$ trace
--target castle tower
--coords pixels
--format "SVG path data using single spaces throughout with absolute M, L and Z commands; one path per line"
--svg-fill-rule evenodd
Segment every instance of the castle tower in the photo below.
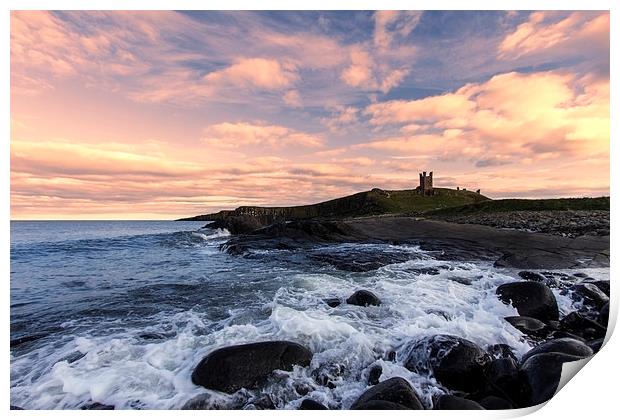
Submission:
M 418 192 L 422 195 L 426 195 L 430 196 L 434 195 L 433 184 L 433 174 L 432 170 L 428 175 L 425 171 L 419 174 L 420 183 L 418 187 L 417 186 Z

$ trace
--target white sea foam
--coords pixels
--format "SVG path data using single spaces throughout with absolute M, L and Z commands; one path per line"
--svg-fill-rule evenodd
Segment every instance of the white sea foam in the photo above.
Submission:
M 230 236 L 230 232 L 226 229 L 221 229 L 219 228 L 215 230 L 215 232 L 210 234 L 206 234 L 201 232 L 192 232 L 192 236 L 198 237 L 204 239 L 202 240 L 208 241 L 213 239 L 217 239 L 226 237 Z
M 246 308 L 233 308 L 228 319 L 212 321 L 205 314 L 189 310 L 174 314 L 162 313 L 153 319 L 153 328 L 170 332 L 166 339 L 148 341 L 137 338 L 143 330 L 128 328 L 93 332 L 77 337 L 69 337 L 63 345 L 52 344 L 18 357 L 11 356 L 11 403 L 29 408 L 76 408 L 90 401 L 114 405 L 118 408 L 147 408 L 160 409 L 181 408 L 186 401 L 207 391 L 191 382 L 191 372 L 201 359 L 212 350 L 227 345 L 275 339 L 293 340 L 309 347 L 315 353 L 311 365 L 277 377 L 262 389 L 279 408 L 296 408 L 303 398 L 310 397 L 333 408 L 348 408 L 367 387 L 367 375 L 372 363 L 382 366 L 381 381 L 398 375 L 411 382 L 428 406 L 433 396 L 445 392 L 434 379 L 408 371 L 403 365 L 409 346 L 414 340 L 438 334 L 451 334 L 468 339 L 483 347 L 498 343 L 511 345 L 518 357 L 532 348 L 521 333 L 503 320 L 505 316 L 517 315 L 516 309 L 500 302 L 495 295 L 496 286 L 518 279 L 514 271 L 497 269 L 487 262 L 471 263 L 443 261 L 415 248 L 408 248 L 413 254 L 411 261 L 389 265 L 368 273 L 298 273 L 279 272 L 279 276 L 290 276 L 289 282 L 263 301 L 264 308 L 270 316 L 245 323 L 238 323 L 245 313 Z M 333 309 L 322 300 L 333 296 L 343 300 L 360 288 L 372 290 L 382 299 L 382 305 L 377 307 L 357 307 L 345 303 Z M 334 377 L 332 387 L 317 382 L 317 372 L 327 371 L 338 365 L 339 378 Z M 557 294 L 560 309 L 564 314 L 577 308 L 569 298 Z M 86 355 L 72 362 L 58 360 L 76 350 Z M 609 270 L 585 270 L 599 279 L 609 279 Z M 295 392 L 295 384 L 309 387 L 309 394 L 303 397 Z M 194 232 L 205 240 L 228 235 L 223 231 L 211 235 Z M 240 393 L 235 397 L 224 397 L 224 400 L 251 398 L 252 393 Z M 420 274 L 419 268 L 435 267 L 439 273 Z M 396 351 L 395 361 L 387 356 L 392 351 Z

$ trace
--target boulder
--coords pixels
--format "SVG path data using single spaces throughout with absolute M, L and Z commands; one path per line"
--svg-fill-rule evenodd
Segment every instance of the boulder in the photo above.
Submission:
M 606 331 L 606 327 L 593 320 L 586 317 L 582 314 L 578 312 L 572 312 L 564 317 L 560 322 L 560 326 L 561 330 L 582 337 L 586 340 L 592 340 L 605 337 Z
M 313 355 L 308 349 L 296 343 L 285 341 L 269 341 L 239 345 L 221 348 L 212 352 L 203 359 L 194 370 L 192 374 L 192 382 L 197 385 L 227 393 L 231 393 L 243 388 L 253 388 L 263 381 L 275 370 L 290 370 L 294 365 L 305 366 L 309 365 Z
M 524 280 L 540 282 L 544 283 L 547 279 L 546 277 L 538 273 L 533 272 L 529 271 L 522 271 L 517 274 Z
M 584 280 L 584 283 L 589 283 L 594 285 L 600 290 L 607 296 L 610 297 L 610 281 L 600 280 L 586 279 L 588 280 Z
M 522 404 L 524 407 L 537 405 L 547 401 L 552 398 L 558 388 L 563 363 L 573 361 L 579 360 L 581 357 L 559 353 L 551 352 L 553 353 L 541 353 L 528 358 L 521 368 L 521 374 L 527 388 Z
M 593 353 L 597 353 L 601 348 L 603 346 L 604 340 L 605 339 L 602 338 L 598 339 L 589 341 L 586 343 L 588 347 L 589 347 L 592 349 Z
M 352 404 L 351 409 L 382 409 L 380 408 L 370 408 L 369 403 L 373 402 L 374 406 L 378 406 L 377 402 L 386 402 L 403 406 L 407 409 L 422 410 L 424 408 L 416 392 L 406 379 L 398 377 L 394 377 L 380 383 L 368 389 Z
M 400 404 L 387 401 L 377 400 L 373 400 L 368 402 L 360 404 L 353 408 L 350 409 L 357 410 L 409 410 L 410 408 Z
M 485 375 L 487 382 L 487 389 L 488 393 L 492 394 L 499 391 L 501 395 L 513 400 L 518 400 L 521 393 L 521 385 L 519 375 L 519 365 L 513 358 L 504 358 L 491 361 L 485 368 Z
M 488 354 L 473 342 L 458 337 L 447 335 L 439 335 L 420 340 L 413 345 L 404 365 L 409 370 L 422 374 L 432 372 L 437 381 L 449 389 L 470 392 L 476 391 L 482 388 L 485 382 L 484 375 L 484 367 L 492 359 Z
M 573 286 L 572 289 L 573 293 L 583 298 L 584 299 L 584 303 L 592 305 L 599 309 L 609 302 L 609 297 L 600 289 L 595 284 L 591 283 L 581 283 Z
M 598 321 L 602 326 L 606 326 L 608 325 L 609 313 L 609 303 L 606 303 L 601 309 L 599 314 Z
M 96 402 L 92 402 L 84 405 L 79 408 L 82 410 L 114 410 L 116 406 L 112 405 L 109 405 Z
M 550 328 L 546 324 L 539 320 L 531 317 L 523 316 L 512 316 L 503 318 L 514 327 L 524 333 L 530 336 L 535 337 L 544 337 Z
M 487 346 L 486 352 L 490 355 L 492 359 L 507 358 L 512 358 L 516 363 L 518 360 L 514 353 L 513 349 L 509 345 L 505 344 L 495 344 Z
M 229 408 L 226 400 L 223 398 L 213 394 L 207 393 L 203 393 L 192 398 L 185 403 L 181 408 L 181 410 L 220 410 Z
M 380 365 L 375 365 L 373 366 L 372 366 L 368 374 L 368 384 L 372 385 L 376 385 L 379 383 L 379 379 L 382 374 L 382 366 Z
M 314 400 L 307 398 L 300 403 L 299 410 L 326 410 L 329 409 L 325 406 Z
M 433 409 L 438 410 L 481 410 L 485 409 L 481 405 L 474 401 L 467 399 L 451 395 L 444 394 L 439 397 L 435 402 Z
M 538 354 L 555 352 L 556 353 L 561 353 L 571 355 L 580 358 L 585 358 L 591 356 L 593 353 L 589 346 L 580 341 L 570 338 L 560 338 L 547 341 L 535 347 L 524 355 L 522 358 L 522 363 L 524 363 L 531 357 Z
M 349 304 L 360 306 L 377 306 L 381 304 L 381 300 L 373 293 L 369 291 L 365 290 L 358 290 L 345 301 Z
M 329 307 L 333 308 L 337 307 L 341 304 L 341 300 L 338 298 L 327 298 L 323 300 Z
M 490 410 L 505 410 L 514 408 L 512 404 L 508 400 L 495 396 L 491 395 L 483 398 L 479 401 L 480 405 L 485 409 Z
M 555 297 L 549 287 L 543 284 L 535 282 L 515 282 L 501 285 L 497 288 L 496 292 L 502 301 L 515 307 L 520 315 L 535 318 L 544 322 L 550 320 L 559 320 L 559 311 Z

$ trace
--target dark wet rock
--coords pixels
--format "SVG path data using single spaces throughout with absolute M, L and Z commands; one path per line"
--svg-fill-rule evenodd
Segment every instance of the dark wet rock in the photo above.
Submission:
M 517 362 L 518 360 L 513 350 L 509 345 L 505 344 L 494 344 L 488 346 L 486 350 L 489 355 L 494 359 L 506 358 L 510 358 Z
M 232 234 L 245 234 L 250 233 L 265 226 L 265 224 L 255 217 L 248 215 L 241 215 L 237 216 L 231 216 L 223 220 L 221 228 L 225 228 Z
M 585 358 L 590 356 L 593 354 L 591 349 L 587 345 L 580 341 L 570 338 L 560 338 L 547 341 L 533 348 L 522 357 L 522 363 L 524 363 L 531 357 L 538 354 L 555 352 L 556 353 L 561 353 L 571 355 L 580 358 Z
M 310 255 L 311 259 L 327 263 L 339 270 L 353 272 L 366 272 L 376 270 L 386 265 L 405 262 L 411 258 L 409 254 L 400 252 L 399 253 L 368 251 L 362 251 L 348 250 L 345 256 L 336 252 L 332 254 L 320 253 L 315 253 Z
M 532 317 L 542 321 L 555 320 L 559 320 L 559 311 L 555 297 L 549 287 L 543 284 L 534 282 L 515 282 L 501 285 L 497 288 L 496 292 L 502 301 L 515 307 L 520 315 Z
M 381 304 L 381 300 L 373 293 L 369 291 L 365 290 L 358 290 L 345 301 L 349 304 L 359 306 L 377 306 Z
M 602 326 L 606 326 L 608 325 L 609 315 L 609 303 L 606 303 L 601 309 L 598 317 L 598 321 Z
M 519 395 L 521 394 L 521 385 L 519 375 L 519 365 L 513 358 L 504 358 L 491 361 L 485 368 L 485 375 L 487 382 L 487 386 L 489 393 L 499 392 L 503 396 L 507 397 L 511 400 L 519 399 Z
M 597 353 L 602 347 L 604 343 L 604 339 L 602 338 L 598 339 L 589 341 L 586 343 L 588 347 L 590 347 L 592 349 L 593 353 Z
M 345 371 L 345 366 L 341 364 L 334 363 L 330 364 L 326 364 L 319 367 L 312 372 L 312 374 L 316 379 L 316 381 L 319 385 L 328 387 L 328 388 L 332 389 L 336 388 L 336 383 L 342 380 L 342 376 Z
M 438 410 L 481 410 L 485 409 L 481 405 L 474 401 L 467 399 L 451 395 L 444 394 L 438 397 L 434 404 L 433 409 Z
M 587 274 L 580 272 L 576 273 L 574 273 L 573 276 L 580 278 L 587 278 L 588 276 Z
M 610 283 L 609 281 L 599 280 L 595 280 L 593 279 L 587 280 L 588 279 L 584 280 L 584 283 L 591 284 L 595 285 L 600 290 L 608 297 L 610 297 Z
M 306 348 L 296 343 L 285 341 L 269 341 L 239 345 L 221 348 L 212 352 L 203 359 L 194 370 L 192 374 L 192 380 L 194 384 L 203 386 L 207 388 L 229 393 L 236 391 L 242 388 L 253 388 L 268 377 L 275 370 L 289 370 L 295 365 L 308 366 L 312 358 L 312 353 Z
M 578 296 L 584 299 L 584 303 L 592 305 L 598 308 L 602 308 L 606 304 L 609 302 L 609 297 L 600 289 L 596 285 L 592 283 L 582 283 L 572 286 L 572 292 Z
M 294 381 L 293 386 L 298 395 L 304 396 L 308 394 L 314 390 L 315 388 L 307 382 L 299 381 Z
M 328 408 L 322 404 L 314 400 L 307 398 L 302 401 L 299 407 L 300 410 L 327 410 Z
M 86 404 L 80 407 L 81 410 L 114 410 L 116 406 L 112 405 L 109 405 L 96 402 Z
M 352 404 L 351 409 L 381 409 L 379 408 L 370 408 L 368 404 L 372 402 L 387 402 L 403 406 L 407 409 L 422 410 L 424 408 L 417 394 L 409 382 L 402 378 L 398 377 L 394 377 L 380 383 L 368 389 Z
M 272 410 L 276 408 L 276 407 L 270 395 L 266 394 L 262 394 L 258 396 L 253 398 L 252 398 L 246 408 L 253 408 L 259 410 Z
M 564 317 L 560 322 L 560 327 L 563 331 L 583 337 L 586 340 L 592 340 L 605 337 L 606 331 L 606 327 L 593 320 L 589 319 L 579 312 L 572 312 Z
M 586 340 L 584 338 L 574 334 L 565 331 L 559 330 L 555 330 L 550 333 L 547 337 L 548 340 L 560 339 L 565 338 L 573 339 L 584 343 L 588 340 Z
M 227 403 L 225 399 L 209 393 L 205 393 L 194 397 L 186 402 L 181 408 L 181 410 L 220 410 L 229 408 Z
M 546 277 L 540 274 L 534 272 L 528 271 L 522 271 L 517 274 L 522 278 L 522 279 L 530 281 L 544 282 L 546 281 Z
M 10 405 L 10 410 L 24 410 L 24 408 L 18 406 Z
M 375 365 L 373 366 L 372 366 L 368 374 L 368 384 L 371 385 L 375 385 L 379 383 L 379 379 L 382 374 L 382 369 L 381 365 Z
M 431 372 L 440 383 L 450 389 L 468 392 L 475 391 L 481 388 L 485 382 L 484 375 L 484 366 L 492 359 L 485 351 L 471 341 L 448 335 L 438 335 L 415 342 L 404 364 L 407 369 L 422 374 Z
M 556 391 L 560 380 L 563 363 L 579 360 L 581 357 L 559 353 L 542 353 L 530 357 L 523 365 L 521 369 L 521 374 L 524 381 L 527 386 L 527 390 L 522 401 L 523 406 L 531 406 L 540 404 L 547 401 L 552 398 Z
M 351 409 L 356 410 L 410 410 L 411 408 L 405 406 L 400 404 L 387 401 L 377 400 L 374 400 L 363 403 L 351 408 Z
M 545 336 L 549 329 L 549 328 L 546 324 L 539 320 L 531 317 L 523 316 L 512 316 L 503 318 L 514 327 L 520 331 L 524 333 L 533 337 L 541 337 Z
M 333 308 L 337 307 L 341 304 L 341 300 L 338 298 L 327 298 L 323 300 L 328 306 Z
M 503 398 L 491 395 L 483 398 L 479 402 L 482 407 L 488 410 L 495 410 L 514 409 L 513 405 L 507 400 Z

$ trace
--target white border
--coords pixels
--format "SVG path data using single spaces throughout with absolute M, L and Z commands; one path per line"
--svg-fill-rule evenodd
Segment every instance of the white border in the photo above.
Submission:
M 18 1 L 8 0 L 2 14 L 2 71 L 5 96 L 2 102 L 2 130 L 6 135 L 0 154 L 0 160 L 4 178 L 0 184 L 4 199 L 1 204 L 2 224 L 5 239 L 1 242 L 2 258 L 2 270 L 5 287 L 4 321 L 2 325 L 3 335 L 8 342 L 9 332 L 9 274 L 10 266 L 9 243 L 9 220 L 10 180 L 9 176 L 10 100 L 8 93 L 9 81 L 9 11 L 22 9 L 119 9 L 142 10 L 150 9 L 273 10 L 345 10 L 406 9 L 429 10 L 541 10 L 550 9 L 573 10 L 611 10 L 611 69 L 617 71 L 618 9 L 617 2 L 600 0 L 580 1 L 575 0 L 553 1 L 546 0 L 496 1 L 471 0 L 466 2 L 459 1 L 421 0 L 416 2 L 397 0 L 370 1 L 366 0 L 331 0 L 297 1 L 273 0 L 260 2 L 245 0 L 210 1 L 184 0 L 171 1 L 107 0 L 90 1 L 78 0 L 47 1 L 43 0 Z M 506 412 L 451 412 L 447 411 L 423 412 L 366 412 L 340 411 L 320 412 L 325 417 L 348 416 L 375 418 L 388 415 L 397 418 L 416 416 L 443 418 L 512 418 L 532 412 L 530 419 L 546 419 L 551 416 L 563 419 L 604 419 L 612 417 L 616 409 L 617 382 L 620 378 L 617 355 L 619 351 L 618 338 L 612 337 L 600 353 L 541 410 L 514 410 Z M 314 418 L 317 413 L 305 411 L 266 411 L 262 412 L 236 411 L 200 413 L 195 412 L 137 411 L 100 412 L 64 411 L 10 411 L 8 415 L 14 418 L 75 418 L 89 416 L 96 418 L 108 418 L 112 416 L 122 418 L 147 416 L 156 418 L 208 416 L 212 418 L 282 417 Z M 617 138 L 618 129 L 617 94 L 620 90 L 616 71 L 611 75 L 611 138 Z M 619 193 L 616 182 L 620 169 L 615 166 L 618 146 L 610 141 L 612 209 L 616 208 L 616 198 Z M 8 385 L 10 372 L 8 353 L 1 361 L 6 385 L 0 410 L 5 412 L 9 411 L 10 393 Z M 612 304 L 611 318 L 616 319 L 618 306 L 617 271 L 613 265 L 611 269 L 612 287 Z M 618 237 L 613 231 L 617 221 L 612 210 L 612 253 L 614 256 Z M 9 348 L 5 340 L 5 351 Z

